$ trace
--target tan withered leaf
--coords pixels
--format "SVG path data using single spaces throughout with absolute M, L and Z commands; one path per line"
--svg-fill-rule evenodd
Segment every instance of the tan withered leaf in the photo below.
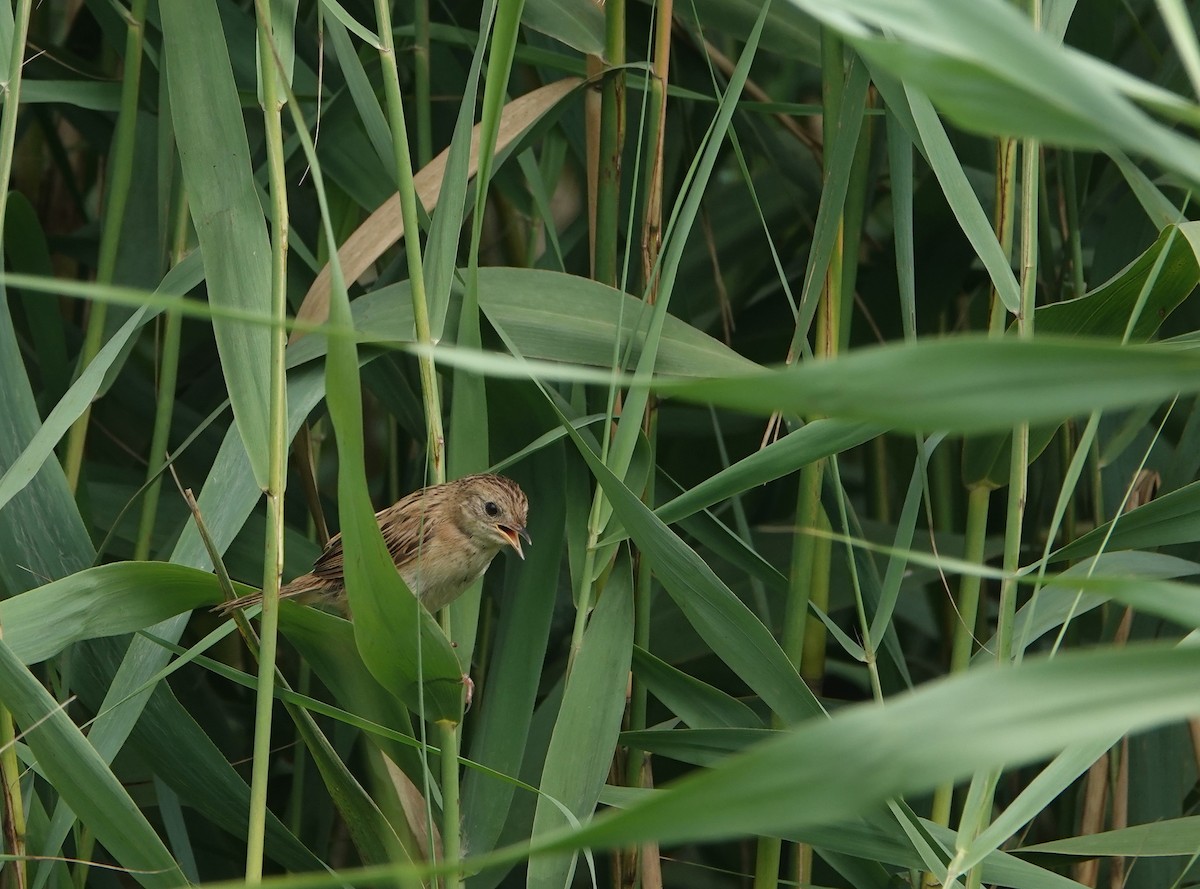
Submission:
M 379 207 L 350 236 L 338 251 L 345 281 L 354 281 L 391 247 L 404 237 L 404 229 L 399 198 L 397 193 Z M 544 86 L 509 102 L 502 113 L 495 151 L 500 151 L 520 136 L 548 110 L 581 82 L 572 76 Z M 331 285 L 330 265 L 325 264 L 308 290 L 295 319 L 309 324 L 321 324 L 327 319 Z M 413 177 L 418 198 L 427 212 L 431 212 L 437 203 L 449 155 L 448 147 Z M 478 170 L 479 124 L 472 131 L 468 176 L 474 176 Z M 302 331 L 292 332 L 289 342 L 300 338 Z

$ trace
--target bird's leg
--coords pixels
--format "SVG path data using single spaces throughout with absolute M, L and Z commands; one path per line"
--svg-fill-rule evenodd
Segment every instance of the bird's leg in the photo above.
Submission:
M 465 702 L 464 713 L 469 711 L 472 703 L 474 691 L 474 683 L 468 673 L 463 673 L 461 677 L 465 690 Z

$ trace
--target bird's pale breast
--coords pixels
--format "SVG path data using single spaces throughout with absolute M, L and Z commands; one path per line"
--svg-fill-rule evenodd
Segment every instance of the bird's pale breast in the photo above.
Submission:
M 435 613 L 455 599 L 485 572 L 498 551 L 494 548 L 478 546 L 458 535 L 453 535 L 459 538 L 443 546 L 432 545 L 413 562 L 401 569 L 401 574 L 407 584 L 428 610 Z

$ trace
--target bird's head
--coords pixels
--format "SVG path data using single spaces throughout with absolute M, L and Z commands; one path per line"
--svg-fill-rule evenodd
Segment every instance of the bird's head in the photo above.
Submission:
M 526 528 L 528 505 L 527 498 L 519 486 L 510 479 L 496 475 L 486 474 L 467 477 L 459 480 L 463 497 L 464 518 L 469 524 L 475 535 L 492 544 L 498 549 L 506 545 L 511 546 L 523 560 L 522 540 L 531 543 Z

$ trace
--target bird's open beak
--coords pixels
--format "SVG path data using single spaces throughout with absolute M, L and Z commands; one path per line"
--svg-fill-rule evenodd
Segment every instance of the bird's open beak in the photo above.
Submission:
M 515 529 L 504 525 L 496 525 L 499 532 L 514 549 L 522 561 L 524 557 L 521 541 L 523 539 L 527 544 L 531 544 L 531 539 L 523 526 Z

